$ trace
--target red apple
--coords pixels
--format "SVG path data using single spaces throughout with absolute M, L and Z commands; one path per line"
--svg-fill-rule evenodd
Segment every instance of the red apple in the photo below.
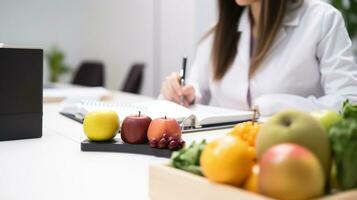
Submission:
M 151 122 L 152 121 L 150 117 L 143 115 L 139 112 L 139 114 L 137 115 L 129 116 L 125 118 L 122 124 L 121 129 L 121 137 L 124 142 L 131 144 L 139 144 L 146 143 L 147 141 L 147 134 L 148 128 Z
M 260 172 L 258 180 L 259 182 L 259 190 L 261 193 L 274 198 L 283 200 L 288 199 L 310 199 L 320 197 L 324 192 L 324 188 L 325 178 L 323 169 L 319 161 L 313 153 L 301 146 L 290 143 L 286 143 L 270 147 L 264 154 L 259 162 Z
M 147 136 L 151 147 L 158 148 L 165 148 L 176 149 L 181 148 L 184 143 L 181 138 L 182 133 L 180 127 L 178 123 L 175 119 L 164 117 L 163 118 L 159 118 L 152 121 L 149 127 Z

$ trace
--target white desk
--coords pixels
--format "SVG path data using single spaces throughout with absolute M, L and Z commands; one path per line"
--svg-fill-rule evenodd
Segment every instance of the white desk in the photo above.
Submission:
M 83 133 L 81 124 L 66 118 L 58 114 L 60 108 L 60 104 L 44 104 L 43 131 L 43 137 L 39 139 L 24 140 L 0 142 L 0 199 L 3 200 L 58 200 L 83 199 L 87 200 L 112 199 L 149 199 L 148 194 L 148 168 L 149 164 L 167 162 L 167 159 L 158 158 L 150 156 L 136 155 L 132 154 L 110 153 L 80 152 L 80 143 L 85 137 Z M 201 140 L 203 137 L 209 140 L 217 137 L 228 131 L 212 131 L 208 132 L 196 133 L 183 136 L 184 140 L 189 143 L 194 140 Z M 121 93 L 114 95 L 114 100 L 126 103 L 152 99 L 150 98 Z

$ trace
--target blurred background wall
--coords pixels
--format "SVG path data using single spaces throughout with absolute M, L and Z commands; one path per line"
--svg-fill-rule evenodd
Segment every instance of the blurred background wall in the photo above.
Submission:
M 197 45 L 203 35 L 215 24 L 216 18 L 216 0 L 155 0 L 157 15 L 154 21 L 156 22 L 155 31 L 155 40 L 154 44 L 155 48 L 155 66 L 157 66 L 157 71 L 154 71 L 159 74 L 154 84 L 155 88 L 153 93 L 158 94 L 162 80 L 173 71 L 179 72 L 181 68 L 182 58 L 184 56 L 188 56 L 190 65 L 193 62 Z
M 106 65 L 106 79 L 105 86 L 116 90 L 120 88 L 126 76 L 131 65 L 136 62 L 142 62 L 146 64 L 145 76 L 142 93 L 146 95 L 156 96 L 159 92 L 162 80 L 173 71 L 180 71 L 182 56 L 187 55 L 191 64 L 194 58 L 196 47 L 203 34 L 212 27 L 216 20 L 216 0 L 86 0 L 0 0 L 0 43 L 42 47 L 47 52 L 51 46 L 56 45 L 66 54 L 66 62 L 73 68 L 72 73 L 68 74 L 60 79 L 61 82 L 69 82 L 72 78 L 73 73 L 82 60 L 100 60 Z M 47 65 L 45 61 L 45 75 L 44 80 L 48 81 L 48 70 Z M 348 4 L 353 1 L 333 0 L 338 3 Z
M 40 47 L 49 50 L 51 46 L 56 45 L 66 54 L 66 62 L 74 69 L 84 60 L 96 60 L 103 61 L 106 67 L 106 87 L 113 89 L 118 89 L 124 80 L 130 66 L 135 62 L 146 62 L 146 72 L 142 93 L 148 95 L 158 95 L 162 79 L 170 72 L 180 68 L 182 55 L 187 55 L 192 59 L 196 44 L 200 36 L 214 23 L 215 15 L 215 0 L 100 0 L 34 0 L 30 1 L 24 0 L 0 0 L 0 43 Z M 59 80 L 66 83 L 72 79 L 72 73 L 63 77 Z M 48 69 L 46 65 L 44 81 L 48 81 Z

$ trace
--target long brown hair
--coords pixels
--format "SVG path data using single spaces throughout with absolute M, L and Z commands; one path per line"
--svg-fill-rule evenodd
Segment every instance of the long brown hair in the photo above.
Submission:
M 236 4 L 235 0 L 218 0 L 219 18 L 216 27 L 213 29 L 214 33 L 214 37 L 212 53 L 213 73 L 214 74 L 213 79 L 217 81 L 221 80 L 232 64 L 237 54 L 237 48 L 240 36 L 237 30 L 239 20 L 245 8 Z M 252 55 L 249 76 L 250 77 L 252 76 L 265 57 L 277 34 L 281 25 L 286 12 L 288 3 L 298 1 L 296 0 L 261 0 L 261 9 L 260 18 L 258 26 L 258 33 L 256 47 Z

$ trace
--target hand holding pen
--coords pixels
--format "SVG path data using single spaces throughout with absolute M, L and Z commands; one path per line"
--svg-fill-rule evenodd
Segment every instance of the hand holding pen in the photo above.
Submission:
M 195 99 L 195 91 L 193 85 L 189 84 L 186 83 L 186 73 L 187 59 L 185 56 L 183 59 L 182 66 L 180 74 L 176 73 L 172 73 L 170 76 L 166 77 L 166 78 L 162 85 L 161 92 L 161 93 L 165 99 L 175 102 L 187 107 L 193 103 Z
M 182 63 L 182 68 L 180 72 L 180 84 L 181 88 L 184 88 L 185 84 L 186 74 L 187 58 L 188 57 L 184 57 Z M 185 96 L 183 95 L 181 96 L 180 97 L 180 104 L 183 105 L 184 105 Z

